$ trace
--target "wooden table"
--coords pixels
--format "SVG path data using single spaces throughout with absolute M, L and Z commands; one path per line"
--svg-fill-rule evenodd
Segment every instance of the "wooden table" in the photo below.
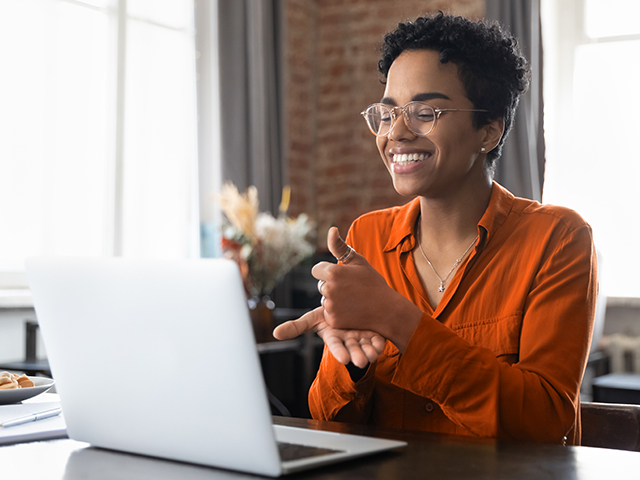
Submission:
M 546 479 L 576 480 L 597 479 L 637 479 L 640 475 L 640 453 L 619 450 L 501 442 L 463 437 L 347 425 L 338 423 L 276 417 L 274 423 L 349 433 L 364 434 L 404 440 L 410 444 L 404 449 L 326 467 L 290 477 L 297 478 L 348 480 L 367 479 L 440 479 L 509 480 Z M 4 466 L 2 478 L 10 478 L 51 480 L 106 479 L 174 479 L 187 480 L 256 478 L 255 476 L 93 448 L 87 444 L 66 439 L 0 447 L 0 465 Z

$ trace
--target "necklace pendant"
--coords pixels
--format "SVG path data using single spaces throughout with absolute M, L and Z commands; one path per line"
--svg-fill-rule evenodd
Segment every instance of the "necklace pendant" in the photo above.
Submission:
M 438 291 L 442 293 L 443 292 L 445 291 L 445 287 L 443 282 L 441 282 L 440 287 L 439 285 Z

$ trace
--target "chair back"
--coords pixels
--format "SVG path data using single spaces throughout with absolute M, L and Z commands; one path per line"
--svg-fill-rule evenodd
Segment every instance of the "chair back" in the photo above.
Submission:
M 640 451 L 640 405 L 619 404 L 584 402 L 581 404 L 582 426 L 582 445 L 586 446 L 618 449 L 636 451 Z

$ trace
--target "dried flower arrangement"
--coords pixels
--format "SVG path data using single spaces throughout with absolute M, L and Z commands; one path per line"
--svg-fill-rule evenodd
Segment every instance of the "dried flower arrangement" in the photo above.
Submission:
M 314 253 L 315 249 L 313 238 L 315 231 L 315 223 L 309 220 L 307 214 L 302 214 L 295 218 L 287 216 L 290 194 L 289 186 L 284 188 L 279 214 L 276 219 L 271 213 L 259 212 L 258 192 L 254 186 L 249 187 L 245 193 L 241 194 L 233 183 L 225 183 L 222 188 L 218 198 L 222 210 L 228 220 L 222 231 L 222 248 L 225 256 L 236 261 L 240 268 L 248 295 L 253 296 L 269 294 L 283 277 L 294 267 Z

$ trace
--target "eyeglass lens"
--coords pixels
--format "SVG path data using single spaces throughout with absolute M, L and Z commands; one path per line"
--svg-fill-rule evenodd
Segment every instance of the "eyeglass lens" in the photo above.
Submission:
M 401 108 L 399 107 L 394 108 L 386 106 L 382 104 L 375 104 L 368 107 L 364 114 L 369 127 L 374 134 L 378 136 L 383 136 L 388 134 L 395 124 L 401 112 L 396 111 L 402 109 L 407 126 L 414 134 L 421 135 L 427 135 L 433 128 L 436 114 L 433 108 L 426 104 L 419 102 L 411 102 Z

